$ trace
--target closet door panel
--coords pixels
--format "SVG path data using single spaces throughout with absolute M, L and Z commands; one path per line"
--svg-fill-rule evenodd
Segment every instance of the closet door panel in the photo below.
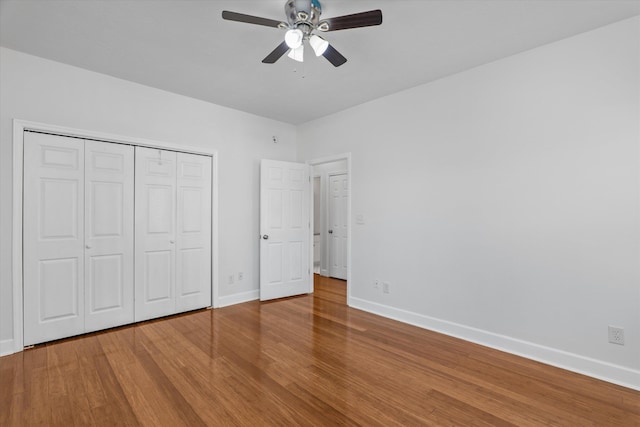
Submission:
M 135 164 L 135 290 L 135 320 L 140 321 L 175 313 L 175 257 L 176 177 L 176 152 L 136 147 Z
M 177 252 L 176 265 L 176 311 L 181 312 L 211 306 L 211 184 L 212 162 L 211 157 L 184 153 L 177 153 L 177 229 L 176 248 Z
M 130 146 L 94 141 L 85 141 L 85 148 L 85 328 L 87 332 L 116 326 L 133 322 L 134 318 L 134 229 L 134 149 Z
M 83 225 L 84 193 L 84 163 L 83 140 L 30 132 L 25 132 L 24 137 L 23 274 L 24 312 L 24 344 L 29 345 L 84 333 L 84 229 Z

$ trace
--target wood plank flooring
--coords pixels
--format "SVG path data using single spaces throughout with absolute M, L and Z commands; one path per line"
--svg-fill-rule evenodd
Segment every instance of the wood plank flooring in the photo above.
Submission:
M 0 359 L 0 426 L 47 426 L 95 425 L 114 426 L 228 426 L 295 425 L 432 426 L 541 426 L 640 426 L 640 392 L 617 386 L 356 310 L 345 306 L 345 282 L 316 276 L 316 294 L 269 302 L 251 302 L 215 310 L 205 310 L 50 343 Z

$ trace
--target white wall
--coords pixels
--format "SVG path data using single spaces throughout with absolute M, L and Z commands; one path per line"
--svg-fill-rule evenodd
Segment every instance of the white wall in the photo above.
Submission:
M 351 152 L 352 226 L 351 305 L 640 389 L 640 181 L 639 170 L 640 18 L 637 17 L 392 95 L 298 127 L 298 159 L 304 160 Z M 607 343 L 607 325 L 624 327 L 626 346 Z M 389 295 L 373 288 L 374 279 L 390 282 Z M 357 225 L 353 219 L 359 214 L 364 216 L 364 225 Z
M 13 329 L 11 253 L 12 223 L 12 119 L 16 118 L 68 127 L 198 147 L 218 149 L 219 181 L 219 271 L 221 297 L 258 290 L 258 245 L 259 159 L 264 158 L 280 160 L 295 160 L 295 127 L 290 125 L 192 99 L 6 49 L 0 48 L 0 212 L 0 354 L 12 350 Z M 227 286 L 228 275 L 236 275 L 240 270 L 245 274 L 243 280 Z M 278 144 L 271 142 L 274 135 L 278 137 Z

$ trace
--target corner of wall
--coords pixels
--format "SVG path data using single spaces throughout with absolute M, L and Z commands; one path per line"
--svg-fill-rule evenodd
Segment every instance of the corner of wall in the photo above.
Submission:
M 220 308 L 242 303 L 257 300 L 259 299 L 259 289 L 227 295 L 219 297 L 217 306 L 214 308 Z

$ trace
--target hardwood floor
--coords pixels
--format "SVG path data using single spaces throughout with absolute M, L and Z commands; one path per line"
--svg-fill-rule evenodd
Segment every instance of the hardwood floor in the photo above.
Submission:
M 440 425 L 455 426 L 488 425 L 640 426 L 640 392 L 617 386 L 346 307 L 344 282 L 316 276 L 316 294 L 270 302 L 251 302 L 215 310 L 205 310 L 51 343 L 0 359 L 0 425 L 22 426 L 119 425 L 179 426 L 224 425 L 384 425 Z

